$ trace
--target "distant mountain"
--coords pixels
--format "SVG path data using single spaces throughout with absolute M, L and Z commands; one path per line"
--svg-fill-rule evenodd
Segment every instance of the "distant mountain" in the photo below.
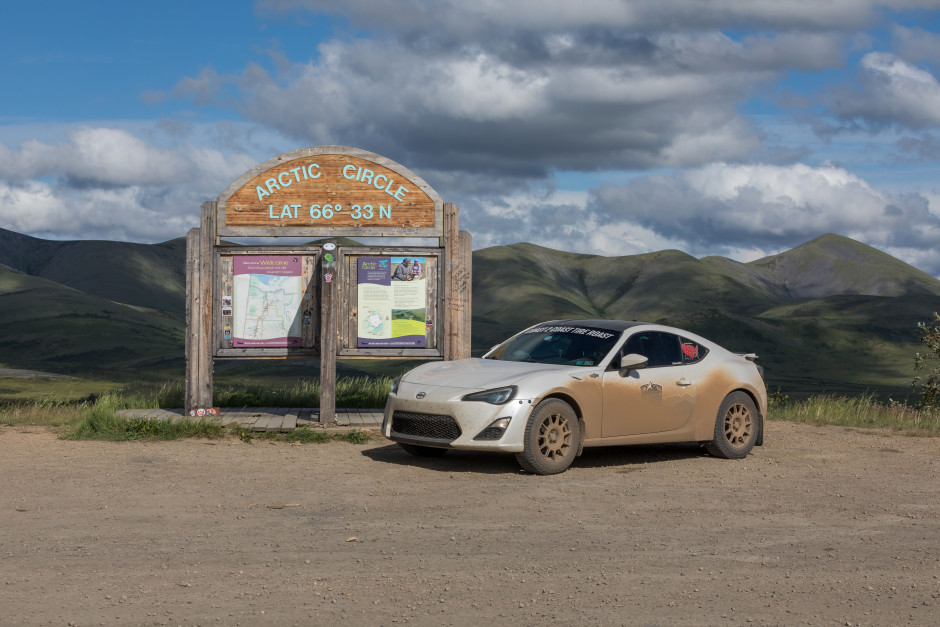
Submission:
M 30 275 L 47 279 L 89 294 L 117 302 L 165 311 L 176 315 L 181 318 L 185 309 L 185 237 L 154 245 L 95 240 L 59 241 L 44 240 L 0 229 L 0 264 Z
M 784 287 L 792 298 L 816 298 L 839 295 L 901 296 L 915 294 L 940 295 L 940 281 L 933 277 L 887 254 L 864 244 L 842 236 L 826 234 L 786 252 L 754 261 L 750 265 L 760 269 L 769 279 Z
M 916 325 L 940 309 L 940 281 L 876 249 L 839 235 L 825 235 L 787 252 L 745 264 L 719 257 L 698 259 L 676 250 L 622 257 L 607 257 L 561 252 L 526 244 L 490 248 L 474 252 L 473 285 L 473 351 L 483 351 L 514 331 L 546 318 L 591 317 L 659 322 L 695 331 L 736 351 L 760 353 L 770 387 L 779 386 L 788 391 L 881 392 L 904 396 L 913 377 L 913 355 L 919 348 Z
M 789 392 L 856 392 L 868 390 L 904 395 L 913 376 L 912 355 L 919 349 L 915 325 L 940 309 L 940 281 L 880 251 L 850 239 L 830 233 L 783 253 L 745 264 L 717 256 L 698 259 L 675 249 L 620 258 L 556 251 L 527 243 L 474 251 L 472 348 L 476 355 L 523 327 L 552 318 L 592 317 L 660 322 L 697 332 L 734 350 L 759 352 L 771 388 L 778 386 Z M 101 241 L 52 242 L 0 229 L 0 365 L 73 373 L 85 371 L 156 372 L 182 376 L 185 296 L 185 239 L 151 245 Z
M 183 324 L 179 314 L 133 306 L 108 300 L 49 280 L 0 267 L 0 361 L 3 365 L 77 374 L 93 374 L 102 370 L 130 371 L 179 369 L 183 361 Z

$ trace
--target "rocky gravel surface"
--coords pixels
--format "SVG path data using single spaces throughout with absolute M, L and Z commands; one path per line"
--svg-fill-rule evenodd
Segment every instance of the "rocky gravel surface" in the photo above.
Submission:
M 714 460 L 692 445 L 590 449 L 565 474 L 543 478 L 521 472 L 511 456 L 454 452 L 437 459 L 416 459 L 381 438 L 360 446 L 342 443 L 295 445 L 241 440 L 118 443 L 61 441 L 49 430 L 19 427 L 0 428 L 0 625 L 480 625 L 610 624 L 645 625 L 940 625 L 940 439 L 905 437 L 888 433 L 770 422 L 765 445 L 743 461 Z

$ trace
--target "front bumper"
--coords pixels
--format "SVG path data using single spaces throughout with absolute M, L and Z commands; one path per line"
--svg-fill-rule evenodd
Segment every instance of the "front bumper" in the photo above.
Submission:
M 510 452 L 521 452 L 526 422 L 533 406 L 532 399 L 514 399 L 503 405 L 494 405 L 484 402 L 459 400 L 472 389 L 419 386 L 402 382 L 397 393 L 390 393 L 385 409 L 382 434 L 393 441 L 440 448 Z M 493 423 L 501 419 L 508 419 L 508 425 L 502 430 L 492 427 Z M 415 397 L 422 392 L 426 395 L 420 399 Z

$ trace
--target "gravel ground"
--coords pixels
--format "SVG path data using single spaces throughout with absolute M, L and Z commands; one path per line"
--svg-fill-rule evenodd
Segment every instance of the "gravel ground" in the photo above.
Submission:
M 240 440 L 118 443 L 61 441 L 51 431 L 21 427 L 0 430 L 0 625 L 299 625 L 344 623 L 369 625 L 588 624 L 937 625 L 940 621 L 940 439 L 771 422 L 765 445 L 743 461 L 714 460 L 690 445 L 588 449 L 567 473 L 545 478 L 522 473 L 511 456 L 453 452 L 440 459 L 413 459 L 391 443 L 296 445 Z

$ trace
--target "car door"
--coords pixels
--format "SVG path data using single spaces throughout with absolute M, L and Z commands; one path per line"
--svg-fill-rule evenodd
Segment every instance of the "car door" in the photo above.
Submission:
M 686 424 L 693 410 L 697 393 L 696 381 L 702 368 L 698 363 L 704 357 L 699 346 L 674 334 L 660 331 L 639 331 L 630 336 L 621 351 L 621 355 L 636 353 L 648 358 L 647 367 L 630 371 L 624 378 L 618 373 L 619 358 L 614 360 L 614 368 L 603 373 L 603 437 L 612 437 L 658 433 L 677 429 Z

